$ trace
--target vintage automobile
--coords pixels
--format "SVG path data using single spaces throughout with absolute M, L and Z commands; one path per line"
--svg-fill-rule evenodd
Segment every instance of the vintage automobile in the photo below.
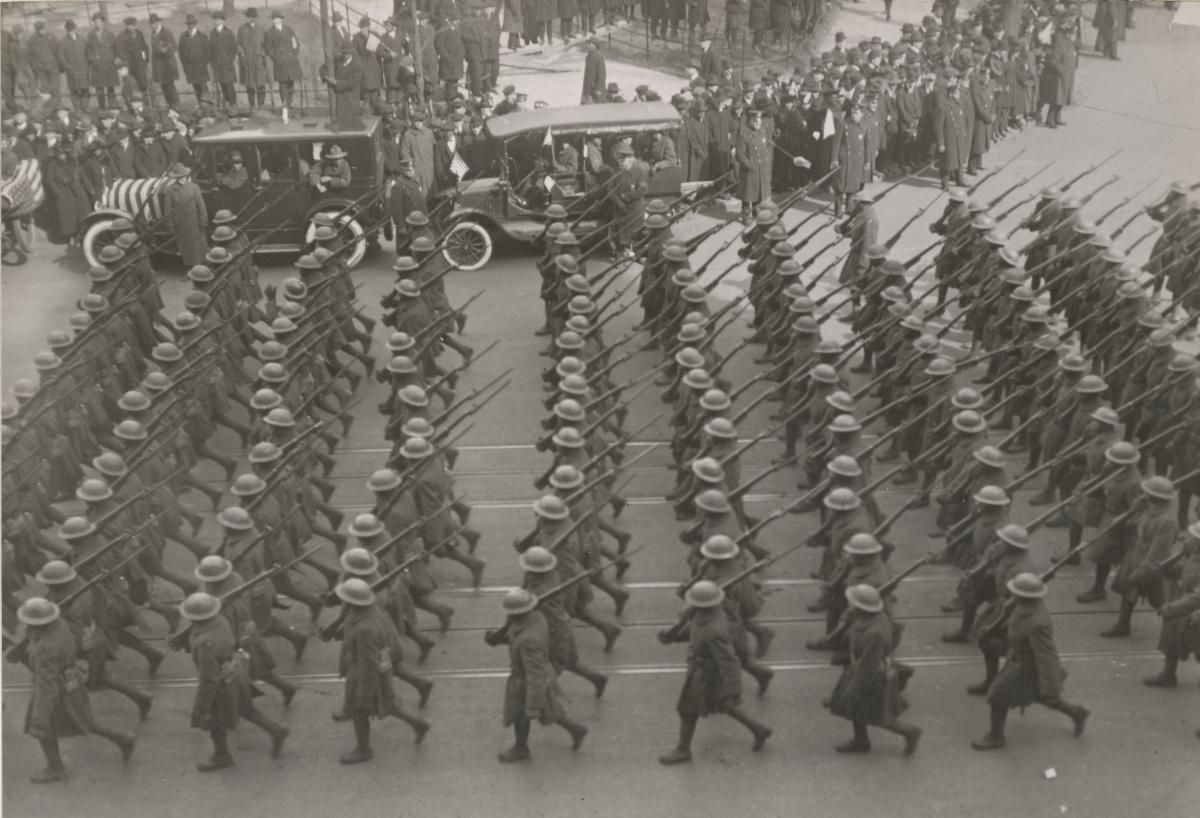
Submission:
M 602 104 L 522 111 L 488 119 L 485 128 L 492 145 L 493 166 L 482 172 L 474 168 L 461 186 L 449 221 L 451 226 L 443 252 L 447 260 L 465 270 L 480 269 L 491 257 L 496 239 L 503 236 L 529 243 L 542 234 L 545 225 L 544 208 L 552 202 L 560 202 L 573 214 L 585 215 L 590 202 L 587 194 L 597 186 L 597 177 L 588 171 L 588 155 L 598 138 L 602 160 L 611 165 L 610 149 L 619 139 L 632 138 L 635 150 L 660 131 L 673 131 L 681 126 L 679 111 L 666 102 Z M 682 184 L 682 169 L 672 166 L 652 174 L 648 196 L 673 198 L 701 183 Z M 554 173 L 552 151 L 561 151 L 563 143 L 569 143 L 579 156 L 579 171 L 572 173 Z M 585 235 L 603 225 L 589 214 L 575 229 Z
M 344 240 L 357 242 L 345 258 L 351 267 L 360 263 L 377 239 L 386 210 L 382 197 L 368 195 L 382 190 L 383 172 L 380 119 L 371 117 L 334 123 L 311 117 L 289 119 L 259 115 L 246 119 L 236 119 L 207 128 L 193 139 L 192 179 L 201 188 L 210 217 L 217 209 L 230 209 L 241 215 L 238 225 L 251 240 L 262 238 L 256 254 L 299 253 L 315 231 L 314 218 L 323 211 L 336 217 Z M 107 243 L 112 221 L 120 216 L 137 217 L 144 223 L 154 223 L 162 214 L 161 192 L 168 178 L 119 180 L 108 187 L 97 210 L 84 223 L 81 245 L 89 264 L 96 264 L 98 250 Z M 316 186 L 309 179 L 309 169 L 337 146 L 351 167 L 351 182 L 346 187 Z M 169 219 L 148 243 L 171 253 Z M 229 173 L 235 153 L 241 160 L 245 173 Z

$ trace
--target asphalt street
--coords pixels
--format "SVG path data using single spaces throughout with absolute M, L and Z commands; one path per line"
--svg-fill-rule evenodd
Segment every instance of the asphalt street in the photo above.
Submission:
M 660 646 L 655 637 L 680 611 L 674 589 L 686 573 L 679 524 L 663 497 L 674 481 L 664 446 L 637 462 L 625 493 L 632 501 L 618 522 L 642 547 L 626 580 L 633 594 L 615 650 L 604 655 L 601 636 L 581 625 L 577 633 L 585 660 L 614 676 L 602 700 L 580 678 L 564 678 L 572 715 L 592 730 L 577 754 L 558 728 L 533 730 L 533 762 L 513 767 L 494 758 L 512 739 L 500 720 L 508 652 L 484 645 L 483 630 L 500 624 L 499 595 L 520 579 L 511 543 L 532 525 L 533 480 L 550 461 L 530 445 L 540 434 L 544 340 L 532 336 L 542 314 L 533 255 L 509 246 L 484 270 L 447 279 L 454 304 L 483 289 L 463 338 L 478 349 L 498 338 L 500 346 L 469 369 L 459 393 L 512 367 L 512 386 L 479 415 L 463 443 L 455 477 L 471 503 L 489 570 L 478 593 L 461 567 L 444 561 L 434 564 L 441 596 L 458 611 L 423 668 L 437 684 L 425 713 L 434 728 L 418 748 L 408 727 L 392 719 L 374 726 L 375 761 L 343 769 L 336 758 L 353 744 L 350 727 L 329 720 L 341 700 L 336 645 L 315 642 L 297 665 L 282 642 L 272 643 L 284 674 L 303 686 L 289 710 L 272 694 L 262 708 L 293 730 L 282 759 L 270 762 L 265 734 L 245 723 L 232 739 L 236 768 L 205 777 L 193 765 L 210 751 L 206 734 L 187 728 L 195 676 L 188 656 L 173 653 L 151 679 L 142 660 L 124 653 L 113 669 L 155 694 L 154 710 L 140 725 L 132 706 L 110 692 L 92 695 L 97 717 L 138 732 L 138 750 L 127 766 L 98 738 L 65 741 L 69 782 L 46 788 L 27 783 L 42 761 L 35 743 L 21 733 L 29 679 L 23 668 L 3 667 L 3 805 L 12 816 L 59 815 L 86 809 L 88 816 L 225 814 L 392 816 L 430 810 L 437 815 L 869 815 L 885 810 L 895 816 L 1193 815 L 1200 800 L 1198 667 L 1187 663 L 1175 691 L 1151 690 L 1139 681 L 1158 668 L 1156 616 L 1140 611 L 1131 638 L 1111 641 L 1098 636 L 1115 618 L 1116 601 L 1084 607 L 1073 599 L 1088 583 L 1088 566 L 1063 570 L 1047 598 L 1069 672 L 1065 695 L 1093 710 L 1087 733 L 1077 740 L 1062 716 L 1038 707 L 1010 719 L 1008 749 L 981 755 L 968 746 L 987 729 L 987 707 L 963 689 L 983 674 L 975 647 L 943 644 L 939 636 L 957 623 L 939 608 L 952 597 L 958 575 L 947 567 L 924 567 L 900 588 L 897 613 L 907 626 L 898 655 L 916 666 L 906 717 L 926 730 L 917 756 L 904 759 L 897 737 L 878 733 L 871 756 L 839 757 L 831 746 L 849 736 L 849 726 L 821 707 L 839 673 L 803 643 L 823 632 L 823 616 L 804 610 L 816 595 L 817 552 L 803 548 L 770 569 L 764 621 L 778 633 L 766 661 L 778 672 L 767 695 L 758 698 L 746 677 L 747 710 L 776 730 L 763 753 L 754 755 L 743 727 L 717 716 L 701 722 L 692 765 L 662 769 L 655 758 L 674 744 L 685 648 Z M 1172 178 L 1200 179 L 1200 105 L 1193 81 L 1200 68 L 1200 29 L 1167 28 L 1168 14 L 1142 8 L 1118 63 L 1082 57 L 1079 104 L 1066 110 L 1067 129 L 1030 128 L 997 146 L 988 159 L 992 167 L 1024 152 L 978 193 L 988 198 L 1053 162 L 1000 206 L 1012 204 L 1053 180 L 1069 178 L 1120 149 L 1117 158 L 1077 186 L 1080 195 L 1117 176 L 1084 210 L 1099 215 L 1137 194 L 1110 218 L 1114 226 L 1161 193 Z M 62 326 L 86 288 L 79 261 L 52 251 L 3 273 L 3 386 L 32 375 L 31 361 L 49 329 Z M 376 408 L 384 389 L 371 380 L 357 411 L 359 419 L 339 450 L 333 504 L 349 513 L 367 509 L 365 480 L 388 454 Z M 930 537 L 932 509 L 906 513 L 892 531 L 894 569 L 940 545 Z M 927 178 L 902 185 L 879 205 L 883 236 L 940 194 Z M 747 510 L 760 517 L 797 496 L 798 469 L 783 469 L 756 486 Z M 357 272 L 361 301 L 372 314 L 393 278 L 386 249 Z M 760 542 L 778 553 L 816 528 L 815 514 L 786 517 L 766 530 Z M 908 258 L 933 240 L 926 227 L 942 209 L 937 200 L 896 245 L 895 257 Z M 1041 567 L 1064 549 L 1066 529 L 1041 529 L 1033 551 Z M 742 457 L 746 478 L 769 466 L 781 444 L 768 439 Z M 633 405 L 627 426 L 637 429 L 665 408 L 651 388 Z M 758 373 L 748 346 L 725 369 L 736 385 Z M 634 377 L 660 361 L 656 353 L 640 352 L 618 369 L 619 378 Z M 670 436 L 660 418 L 628 449 L 631 457 Z M 764 403 L 738 429 L 745 440 L 773 426 Z M 175 266 L 162 277 L 169 303 L 179 304 L 187 282 Z M 736 270 L 714 293 L 717 304 L 739 295 L 746 281 Z M 890 484 L 877 494 L 886 515 L 912 495 Z M 640 316 L 635 307 L 605 329 L 610 342 L 628 332 Z M 1041 478 L 1017 493 L 1013 520 L 1032 519 L 1028 501 Z M 696 257 L 704 260 L 739 229 L 733 224 L 701 246 Z M 807 282 L 845 250 L 833 246 L 806 271 Z M 263 278 L 276 282 L 292 272 L 279 261 L 263 263 Z M 1142 217 L 1121 238 L 1126 247 L 1154 227 Z M 735 325 L 717 343 L 723 353 L 740 340 L 746 330 Z M 685 236 L 713 225 L 711 213 L 685 222 Z M 806 202 L 785 217 L 790 226 L 825 202 Z M 238 455 L 238 440 L 221 429 L 216 448 Z M 945 351 L 962 357 L 964 337 L 951 330 Z M 223 487 L 223 474 L 206 462 L 199 476 Z M 812 289 L 815 297 L 830 292 L 836 268 Z M 846 338 L 845 326 L 831 318 L 824 337 Z M 192 557 L 172 544 L 170 560 L 190 568 Z M 200 538 L 215 543 L 219 525 L 208 518 Z M 728 251 L 708 268 L 713 276 L 735 260 Z M 826 225 L 808 247 L 822 247 L 835 236 Z M 208 513 L 208 502 L 191 493 L 182 501 Z M 151 637 L 162 640 L 166 626 L 151 615 Z M 283 615 L 298 626 L 308 626 L 300 608 Z M 741 406 L 767 387 L 759 383 L 741 397 Z M 1136 259 L 1148 255 L 1153 236 L 1134 250 Z M 373 353 L 382 349 L 386 328 L 378 327 Z M 1005 222 L 1012 229 L 1032 203 Z M 411 688 L 397 688 L 415 709 Z M 311 572 L 301 582 L 320 588 Z M 963 386 L 979 373 L 959 374 Z

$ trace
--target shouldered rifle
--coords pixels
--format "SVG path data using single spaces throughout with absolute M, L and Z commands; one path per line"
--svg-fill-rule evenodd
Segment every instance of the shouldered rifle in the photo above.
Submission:
M 909 565 L 882 585 L 877 589 L 881 599 L 886 599 L 894 594 L 904 579 L 931 562 L 938 556 L 938 552 L 930 552 Z M 828 641 L 835 643 L 844 638 L 849 629 L 851 622 L 851 617 L 844 613 L 837 627 L 824 638 Z
M 719 247 L 698 267 L 693 270 L 698 280 L 709 266 L 719 255 L 727 250 L 742 234 L 738 231 Z
M 511 374 L 513 369 L 509 368 L 501 373 L 486 384 L 473 390 L 469 394 L 447 406 L 442 412 L 430 419 L 430 423 L 436 428 L 443 423 L 456 411 L 462 408 L 465 404 L 478 398 L 496 387 L 494 391 L 490 392 L 481 404 L 471 410 L 472 414 L 501 393 L 511 384 L 511 380 L 503 380 Z
M 377 593 L 385 589 L 398 577 L 413 565 L 427 558 L 451 543 L 458 535 L 458 531 L 453 531 L 435 545 L 420 552 L 398 564 L 370 583 L 371 590 Z M 341 638 L 342 630 L 346 614 L 346 609 L 344 605 L 342 611 L 336 619 L 319 632 L 320 638 L 324 641 L 329 641 L 336 638 Z
M 627 559 L 641 550 L 646 546 L 638 546 L 617 559 L 601 562 L 584 570 L 545 592 L 537 597 L 537 608 L 547 601 L 558 596 L 578 584 Z M 484 642 L 493 648 L 507 641 L 510 625 L 507 620 L 500 628 L 486 630 L 484 636 Z
M 805 544 L 803 540 L 779 553 L 755 562 L 720 582 L 719 586 L 722 591 L 726 592 L 755 573 L 763 570 L 781 559 L 797 550 Z M 677 622 L 670 628 L 656 635 L 661 644 L 666 644 L 682 640 L 684 633 L 690 622 L 692 609 L 688 608 Z M 687 584 L 689 586 L 702 577 L 697 577 Z
M 458 365 L 443 373 L 425 387 L 427 392 L 431 393 L 438 389 L 442 384 L 455 375 L 464 371 L 472 364 L 479 360 L 496 347 L 499 343 L 499 338 L 490 344 L 474 354 L 470 359 L 461 361 Z
M 97 559 L 107 553 L 118 545 L 138 535 L 143 530 L 156 523 L 165 512 L 160 512 L 141 522 L 130 531 L 120 535 L 94 550 L 71 563 L 77 572 L 82 572 Z M 119 564 L 126 565 L 127 559 Z M 140 552 L 141 548 L 137 548 L 135 553 Z
M 1070 179 L 1058 188 L 1063 193 L 1065 193 L 1078 182 L 1085 178 L 1099 168 L 1110 161 L 1122 152 L 1124 148 L 1120 148 L 1097 163 L 1086 169 L 1076 176 Z
M 70 606 L 77 600 L 100 583 L 119 573 L 124 567 L 137 557 L 149 546 L 148 542 L 133 549 L 112 566 L 87 580 L 56 604 L 61 611 L 65 614 Z M 24 663 L 27 657 L 29 638 L 27 633 L 24 638 L 7 651 L 6 658 L 13 663 Z
M 249 305 L 244 305 L 236 310 L 228 316 L 223 317 L 183 345 L 178 349 L 186 356 L 187 352 L 201 342 L 207 339 L 219 330 L 223 329 L 230 324 L 237 318 L 249 310 Z
M 1039 197 L 1040 193 L 1036 192 L 1017 202 L 996 216 L 997 223 L 1004 221 L 1016 211 L 1025 206 Z M 1021 223 L 1014 229 L 1020 229 L 1028 226 L 1027 219 Z
M 302 507 L 297 502 L 280 520 L 275 526 L 265 526 L 252 538 L 247 542 L 234 554 L 229 557 L 229 562 L 235 566 L 249 554 L 251 550 L 270 536 L 279 532 Z M 224 538 L 217 548 L 217 553 L 223 556 L 228 540 Z
M 1034 178 L 1040 175 L 1053 166 L 1054 162 L 1050 161 L 1030 175 L 1026 176 L 991 199 L 987 203 L 989 209 L 996 207 L 1001 201 L 1009 195 L 1025 185 Z
M 318 545 L 295 558 L 282 565 L 277 563 L 219 596 L 219 601 L 224 605 L 261 582 L 278 574 L 309 556 L 322 546 Z M 167 645 L 172 649 L 177 651 L 185 649 L 188 645 L 188 638 L 194 625 L 190 621 L 180 630 L 167 637 Z
M 636 436 L 662 418 L 665 412 L 661 411 L 632 433 L 619 437 L 602 450 L 579 469 L 583 473 L 602 462 L 614 451 L 636 438 Z M 548 485 L 550 477 L 559 464 L 557 455 L 546 471 L 534 481 L 535 488 L 543 489 Z M 627 461 L 623 466 L 628 467 L 634 461 Z M 619 466 L 616 471 L 621 471 Z M 603 477 L 608 477 L 606 473 Z
M 750 339 L 746 338 L 736 344 L 711 367 L 709 374 L 714 377 L 720 373 L 728 362 L 740 351 L 750 344 Z M 715 339 L 711 336 L 705 340 L 701 346 L 702 351 Z M 736 316 L 730 319 L 730 321 L 735 320 Z
M 386 551 L 400 542 L 406 537 L 423 526 L 431 520 L 448 511 L 457 503 L 462 500 L 463 495 L 452 495 L 450 499 L 429 515 L 419 518 L 395 534 L 389 537 L 382 543 L 372 548 L 371 553 L 378 558 L 384 556 Z
M 1027 149 L 1022 149 L 1003 164 L 986 175 L 969 188 L 970 193 L 976 193 L 988 181 L 998 175 L 1006 169 L 1025 153 Z
M 917 211 L 894 232 L 889 238 L 884 241 L 884 246 L 890 249 L 894 247 L 907 229 L 918 219 L 936 202 L 940 199 L 943 191 L 939 191 L 929 202 Z
M 610 398 L 620 395 L 624 390 L 644 381 L 664 368 L 668 362 L 663 363 L 641 374 L 615 385 L 605 392 L 591 399 L 582 406 L 585 411 L 589 411 L 599 406 Z M 653 383 L 646 383 L 633 394 L 633 396 L 622 402 L 627 405 L 648 388 Z

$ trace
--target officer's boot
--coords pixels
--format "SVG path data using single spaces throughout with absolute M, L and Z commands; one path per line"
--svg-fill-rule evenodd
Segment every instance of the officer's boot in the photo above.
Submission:
M 985 668 L 985 678 L 981 683 L 973 684 L 967 688 L 967 694 L 977 696 L 985 696 L 989 690 L 991 685 L 998 674 L 1000 656 L 992 650 L 983 650 L 983 656 Z
M 689 762 L 692 758 L 690 747 L 695 731 L 699 716 L 688 714 L 680 714 L 680 722 L 679 735 L 676 747 L 658 759 L 662 765 L 672 765 Z
M 261 681 L 279 690 L 282 695 L 283 704 L 285 708 L 289 707 L 298 690 L 297 686 L 279 676 L 273 669 L 263 674 L 260 678 Z
M 1120 607 L 1117 622 L 1113 627 L 1102 632 L 1100 635 L 1105 638 L 1117 638 L 1130 636 L 1131 630 L 1131 620 L 1135 602 L 1126 596 L 1123 596 L 1120 603 Z
M 348 765 L 369 761 L 373 758 L 373 750 L 370 744 L 370 721 L 368 716 L 355 716 L 353 722 L 356 744 L 352 750 L 342 755 L 339 760 L 341 764 Z
M 410 671 L 401 663 L 395 663 L 393 667 L 393 676 L 407 683 L 419 692 L 419 707 L 425 708 L 434 686 L 434 682 Z
M 758 752 L 762 750 L 767 739 L 771 736 L 773 731 L 769 728 L 753 719 L 738 707 L 732 707 L 724 711 L 734 719 L 745 726 L 754 735 L 753 751 Z
M 427 594 L 413 594 L 413 601 L 415 607 L 435 615 L 440 621 L 440 632 L 443 636 L 448 630 L 455 610 L 448 605 L 436 601 Z
M 145 720 L 149 714 L 153 701 L 153 697 L 122 679 L 113 676 L 104 670 L 100 682 L 100 686 L 117 692 L 134 702 L 138 706 L 140 720 Z
M 531 756 L 528 746 L 528 741 L 530 730 L 530 723 L 526 718 L 513 722 L 515 742 L 511 747 L 498 754 L 498 760 L 503 763 L 513 763 L 528 760 Z
M 166 656 L 148 644 L 139 637 L 123 629 L 118 629 L 116 633 L 118 644 L 131 649 L 143 656 L 147 660 L 149 667 L 149 672 L 152 676 Z

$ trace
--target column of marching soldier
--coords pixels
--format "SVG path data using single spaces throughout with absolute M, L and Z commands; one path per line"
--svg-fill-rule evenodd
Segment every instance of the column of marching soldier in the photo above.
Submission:
M 527 580 L 503 599 L 508 622 L 486 640 L 508 644 L 513 665 L 503 712 L 517 739 L 501 761 L 527 759 L 531 719 L 563 725 L 578 748 L 587 730 L 565 716 L 556 675 L 569 669 L 604 692 L 608 679 L 582 662 L 567 620 L 572 616 L 600 630 L 609 651 L 621 632 L 592 605 L 593 586 L 613 599 L 618 617 L 630 596 L 618 582 L 629 567 L 629 536 L 600 514 L 624 509 L 619 473 L 631 465 L 622 448 L 639 433 L 623 431 L 629 405 L 655 375 L 671 408 L 678 517 L 698 517 L 683 533 L 691 576 L 680 588 L 688 613 L 661 641 L 690 641 L 677 747 L 660 760 L 686 762 L 698 717 L 723 711 L 747 725 L 759 750 L 771 733 L 740 710 L 740 668 L 766 693 L 773 672 L 759 663 L 774 634 L 758 622 L 762 570 L 806 544 L 821 549 L 822 595 L 810 608 L 827 613 L 827 635 L 808 647 L 833 650 L 844 670 L 828 707 L 854 724 L 854 738 L 838 750 L 866 751 L 868 724 L 898 732 L 914 752 L 921 730 L 898 720 L 911 669 L 892 658 L 899 634 L 890 596 L 902 577 L 931 561 L 963 567 L 964 579 L 948 610 L 962 613 L 962 628 L 945 639 L 978 643 L 984 659 L 991 728 L 976 748 L 1003 747 L 1006 710 L 1037 701 L 1067 714 L 1081 733 L 1088 711 L 1063 699 L 1049 615 L 1040 598 L 1060 565 L 1091 549 L 1097 586 L 1080 601 L 1101 600 L 1112 565 L 1123 606 L 1111 636 L 1126 635 L 1136 600 L 1147 597 L 1164 616 L 1165 671 L 1147 682 L 1174 685 L 1174 666 L 1196 648 L 1199 566 L 1194 523 L 1187 554 L 1171 554 L 1195 492 L 1200 411 L 1194 359 L 1173 352 L 1167 318 L 1197 287 L 1175 292 L 1169 310 L 1152 310 L 1138 270 L 1111 243 L 1138 214 L 1108 236 L 1079 214 L 1087 200 L 1067 193 L 1085 174 L 1044 193 L 1025 226 L 1040 230 L 1024 266 L 996 225 L 1026 202 L 989 214 L 1018 184 L 986 203 L 959 189 L 934 227 L 943 236 L 906 264 L 887 257 L 904 228 L 881 244 L 872 240 L 867 196 L 837 232 L 850 235 L 841 285 L 817 300 L 807 293 L 838 261 L 802 285 L 800 275 L 826 250 L 795 259 L 824 225 L 800 234 L 824 209 L 788 231 L 779 214 L 805 193 L 758 212 L 754 228 L 733 233 L 721 250 L 741 240 L 738 263 L 700 285 L 716 253 L 693 268 L 692 252 L 719 227 L 685 241 L 671 236 L 673 206 L 652 201 L 636 243 L 644 269 L 632 279 L 623 260 L 592 275 L 566 212 L 550 210 L 541 270 L 550 350 L 548 436 L 537 445 L 556 454 L 536 487 L 554 489 L 535 503 L 536 528 L 516 544 Z M 192 725 L 210 731 L 215 748 L 203 771 L 230 765 L 225 732 L 242 715 L 267 729 L 276 755 L 287 733 L 250 704 L 250 679 L 276 686 L 288 704 L 296 689 L 275 673 L 266 638 L 285 637 L 301 656 L 308 638 L 273 617 L 274 588 L 318 614 L 325 603 L 344 603 L 322 636 L 343 636 L 344 707 L 334 718 L 353 721 L 357 745 L 342 762 L 370 759 L 369 718 L 397 714 L 423 736 L 429 725 L 399 708 L 390 676 L 407 679 L 426 701 L 432 684 L 403 667 L 400 633 L 429 650 L 414 609 L 431 611 L 446 629 L 452 612 L 433 598 L 427 556 L 449 556 L 481 578 L 467 506 L 453 492 L 454 429 L 504 387 L 507 373 L 460 400 L 452 388 L 473 353 L 447 331 L 466 316 L 446 303 L 436 239 L 418 234 L 394 264 L 399 278 L 389 297 L 388 427 L 395 454 L 368 482 L 378 506 L 350 523 L 355 548 L 337 533 L 341 516 L 327 505 L 334 419 L 349 428 L 360 366 L 371 373 L 369 321 L 357 315 L 339 247 L 320 246 L 297 263 L 302 275 L 260 301 L 248 247 L 228 224 L 219 224 L 209 265 L 188 271 L 196 287 L 170 328 L 154 323 L 162 304 L 132 225 L 123 225 L 73 323 L 76 335 L 55 332 L 37 362 L 43 383 L 18 385 L 19 407 L 5 408 L 6 610 L 13 611 L 23 573 L 49 589 L 15 611 L 28 628 L 26 655 L 37 680 L 29 727 L 48 755 L 43 781 L 64 776 L 55 738 L 70 724 L 109 736 L 129 755 L 133 739 L 94 724 L 86 712 L 86 690 L 108 687 L 129 695 L 146 715 L 151 700 L 104 669 L 114 642 L 139 650 L 155 668 L 163 657 L 129 631 L 146 607 L 169 619 L 173 645 L 191 647 L 200 679 Z M 252 472 L 231 481 L 239 505 L 217 515 L 227 535 L 215 554 L 182 530 L 201 521 L 175 498 L 190 488 L 221 496 L 189 473 L 197 458 L 216 460 L 232 479 L 237 462 L 208 447 L 214 423 L 233 428 L 249 445 Z M 1150 257 L 1154 280 L 1195 282 L 1197 205 L 1178 184 L 1152 215 L 1178 220 Z M 892 575 L 885 533 L 905 511 L 935 498 L 946 549 Z M 760 521 L 747 516 L 742 500 L 753 485 L 791 464 L 804 441 L 805 494 Z M 754 537 L 774 520 L 818 508 L 823 520 L 811 535 L 773 556 Z M 940 313 L 956 290 L 959 312 L 937 330 L 921 312 L 917 262 L 934 249 Z M 1069 526 L 1071 551 L 1038 576 L 1028 555 L 1031 531 L 1055 523 Z M 1047 512 L 1022 527 L 1006 519 L 1012 490 L 1042 474 Z M 602 327 L 623 311 L 620 298 L 636 282 L 645 317 L 637 331 L 605 345 Z M 765 344 L 762 373 L 736 388 L 720 376 L 725 363 L 751 342 Z M 744 482 L 738 459 L 750 447 L 782 432 L 784 459 Z M 988 352 L 957 363 L 941 355 L 941 337 L 961 321 Z M 921 489 L 885 521 L 871 493 L 889 479 L 902 484 L 921 476 Z M 745 259 L 753 279 L 746 295 L 710 311 L 709 292 Z M 778 401 L 777 425 L 738 446 L 738 423 L 763 401 Z M 851 345 L 821 339 L 822 322 L 848 302 L 857 306 Z M 611 373 L 640 348 L 664 350 L 664 362 L 637 377 L 617 383 Z M 324 600 L 295 586 L 286 572 L 303 560 L 320 572 L 334 589 Z M 720 355 L 714 340 L 750 306 L 756 334 Z M 201 559 L 192 578 L 163 566 L 164 539 L 181 543 Z M 872 381 L 850 394 L 840 371 L 861 349 Z M 189 593 L 178 614 L 147 592 L 156 577 Z M 316 533 L 339 548 L 340 573 L 301 548 Z M 1014 481 L 1006 473 L 1001 450 L 1030 450 L 1030 469 Z M 986 360 L 981 389 L 953 389 L 953 375 Z M 51 503 L 74 496 L 87 502 L 87 515 L 67 519 Z M 1186 557 L 1175 601 L 1164 605 L 1164 582 Z M 444 342 L 464 359 L 447 373 L 434 362 Z M 880 461 L 903 458 L 900 468 L 871 479 L 872 452 Z M 754 383 L 774 383 L 735 412 L 732 406 Z M 859 433 L 879 419 L 889 430 L 868 445 Z M 240 369 L 245 352 L 262 363 L 254 380 Z M 874 391 L 881 405 L 863 415 L 856 403 Z M 250 425 L 230 417 L 232 402 L 250 409 Z M 83 478 L 80 457 L 94 451 L 94 477 Z M 1067 316 L 1067 332 L 1049 331 L 1053 311 Z M 989 419 L 1009 436 L 987 446 Z M 55 521 L 67 549 L 42 533 Z M 1087 357 L 1063 346 L 1075 332 Z M 318 245 L 337 243 L 331 228 L 318 232 Z M 88 657 L 86 678 L 73 669 L 78 655 Z M 1098 535 L 1084 544 L 1084 525 L 1099 525 Z M 434 394 L 445 408 L 429 415 Z
M 35 356 L 40 382 L 18 381 L 15 405 L 4 402 L 4 615 L 26 624 L 24 638 L 5 636 L 9 660 L 29 665 L 35 681 L 26 730 L 40 741 L 48 764 L 35 783 L 65 777 L 57 737 L 88 731 L 108 737 L 128 760 L 135 740 L 92 719 L 86 692 L 107 688 L 129 697 L 146 719 L 153 698 L 106 669 L 120 645 L 144 655 L 153 674 L 165 656 L 135 633 L 149 611 L 165 619 L 171 648 L 191 651 L 199 680 L 191 724 L 212 734 L 213 755 L 198 767 L 205 772 L 232 765 L 226 733 L 242 717 L 264 728 L 277 758 L 288 732 L 252 705 L 253 681 L 276 687 L 289 706 L 298 689 L 279 675 L 267 639 L 284 638 L 301 660 L 310 636 L 276 618 L 277 592 L 309 608 L 314 626 L 324 607 L 342 604 L 342 613 L 319 631 L 322 638 L 343 640 L 339 670 L 347 679 L 345 703 L 334 719 L 353 721 L 357 742 L 343 764 L 371 758 L 368 715 L 396 715 L 412 725 L 420 742 L 430 725 L 402 709 L 382 671 L 413 684 L 424 706 L 434 685 L 404 665 L 400 633 L 416 641 L 422 663 L 434 644 L 416 625 L 416 608 L 434 613 L 445 633 L 454 610 L 431 597 L 430 554 L 466 565 L 477 588 L 486 564 L 472 555 L 481 535 L 467 526 L 471 508 L 453 495 L 454 430 L 506 386 L 495 381 L 458 399 L 453 392 L 474 351 L 450 334 L 465 325 L 465 311 L 449 307 L 442 279 L 449 270 L 431 237 L 416 230 L 395 265 L 400 280 L 385 301 L 391 359 L 375 377 L 388 385 L 386 436 L 395 443 L 386 465 L 367 482 L 377 501 L 374 514 L 357 515 L 342 535 L 342 514 L 329 504 L 337 421 L 348 434 L 361 381 L 375 372 L 370 334 L 376 323 L 357 311 L 354 285 L 340 255 L 349 248 L 329 223 L 317 226 L 313 249 L 295 263 L 300 275 L 284 280 L 281 304 L 273 286 L 261 288 L 251 258 L 254 245 L 233 227 L 234 213 L 216 213 L 207 263 L 191 268 L 184 312 L 165 320 L 158 283 L 142 240 L 155 226 L 118 220 L 69 330 L 49 333 L 50 350 Z M 236 503 L 216 514 L 224 536 L 214 548 L 195 538 L 204 518 L 178 499 L 189 490 L 206 494 L 215 511 L 224 493 L 191 474 L 201 459 L 221 465 Z M 218 424 L 234 431 L 246 447 L 249 470 L 237 475 L 238 461 L 210 445 Z M 190 577 L 165 563 L 168 540 L 192 551 L 198 561 Z M 292 580 L 303 564 L 319 573 L 331 590 L 317 595 Z M 161 602 L 151 588 L 161 580 L 187 595 L 178 607 Z M 314 536 L 333 544 L 338 554 L 336 569 L 307 544 Z M 459 366 L 442 372 L 435 360 L 444 343 L 463 356 Z M 31 576 L 43 590 L 21 602 L 17 595 Z M 84 513 L 68 517 L 56 503 L 82 500 Z M 443 402 L 441 412 L 431 413 L 431 394 Z

